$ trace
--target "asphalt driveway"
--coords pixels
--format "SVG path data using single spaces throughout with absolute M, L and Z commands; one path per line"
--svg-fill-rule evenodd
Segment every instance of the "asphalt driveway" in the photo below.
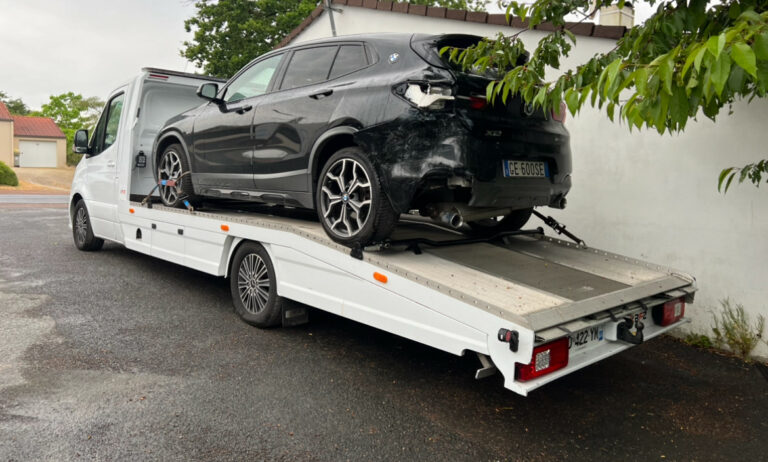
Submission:
M 288 329 L 261 330 L 242 324 L 232 312 L 227 282 L 109 244 L 100 252 L 86 253 L 75 250 L 66 223 L 66 209 L 0 207 L 0 460 L 147 459 L 361 460 L 764 460 L 768 451 L 768 383 L 758 370 L 733 359 L 699 351 L 665 336 L 566 377 L 523 398 L 504 389 L 499 376 L 475 382 L 476 359 L 456 357 L 332 315 L 312 311 L 311 324 Z

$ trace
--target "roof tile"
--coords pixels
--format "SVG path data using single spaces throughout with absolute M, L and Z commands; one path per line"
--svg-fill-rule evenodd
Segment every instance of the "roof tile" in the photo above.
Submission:
M 489 14 L 482 12 L 448 9 L 441 7 L 432 7 L 388 0 L 332 0 L 333 4 L 347 5 L 354 7 L 362 7 L 379 10 L 450 19 L 454 20 L 502 25 L 507 25 L 505 14 Z M 566 28 L 576 35 L 589 36 L 617 40 L 624 36 L 627 30 L 625 26 L 602 26 L 587 22 L 581 23 L 566 23 Z M 275 47 L 279 48 L 286 46 L 318 16 L 323 10 L 319 7 Z M 528 21 L 524 21 L 517 17 L 510 17 L 510 27 L 527 29 L 529 25 Z M 551 31 L 555 29 L 551 23 L 543 23 L 535 28 L 542 31 Z M 0 109 L 0 121 L 2 118 L 2 109 Z
M 7 121 L 12 120 L 12 116 L 4 103 L 0 101 L 0 120 Z
M 64 134 L 61 130 L 51 118 L 44 117 L 12 116 L 14 128 L 14 137 L 35 137 L 58 138 L 65 138 Z

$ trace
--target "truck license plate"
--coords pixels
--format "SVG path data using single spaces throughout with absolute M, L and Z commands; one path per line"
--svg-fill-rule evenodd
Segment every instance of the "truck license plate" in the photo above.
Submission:
M 570 335 L 569 338 L 569 348 L 571 352 L 577 352 L 594 347 L 604 341 L 604 331 L 603 326 L 593 326 L 581 330 Z
M 540 178 L 549 177 L 548 167 L 546 162 L 509 160 L 504 160 L 502 163 L 504 177 L 525 177 Z

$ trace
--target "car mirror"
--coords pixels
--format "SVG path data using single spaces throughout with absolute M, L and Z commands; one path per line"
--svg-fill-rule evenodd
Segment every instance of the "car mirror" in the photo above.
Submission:
M 82 129 L 76 131 L 74 138 L 73 148 L 73 152 L 80 154 L 88 154 L 88 130 Z
M 200 97 L 204 99 L 208 100 L 217 104 L 223 103 L 223 99 L 217 98 L 218 90 L 218 86 L 216 83 L 212 83 L 208 82 L 210 83 L 205 83 L 199 86 L 196 94 Z

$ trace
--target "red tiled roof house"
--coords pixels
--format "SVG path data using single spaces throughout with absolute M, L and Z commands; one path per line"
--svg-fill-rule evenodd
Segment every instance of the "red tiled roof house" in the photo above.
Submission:
M 6 106 L 0 101 L 0 160 L 10 166 L 29 167 L 47 167 L 54 168 L 66 166 L 66 138 L 64 134 L 52 119 L 44 117 L 32 117 L 11 115 Z M 15 160 L 14 151 L 19 151 L 18 164 Z

